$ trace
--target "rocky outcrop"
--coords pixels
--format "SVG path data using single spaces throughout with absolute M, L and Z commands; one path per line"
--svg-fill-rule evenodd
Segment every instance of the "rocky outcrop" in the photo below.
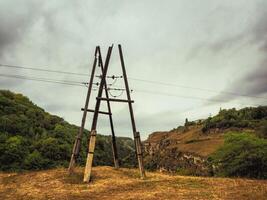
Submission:
M 170 141 L 166 142 L 166 141 L 159 144 L 144 143 L 144 151 L 146 167 L 152 169 L 157 169 L 161 171 L 175 172 L 180 170 L 184 170 L 186 169 L 190 174 L 201 175 L 208 175 L 208 168 L 206 164 L 206 158 L 189 152 L 183 152 L 181 151 L 177 148 L 168 148 L 169 142 Z
M 209 168 L 207 162 L 207 158 L 209 153 L 214 151 L 219 145 L 214 145 L 211 150 L 204 144 L 210 142 L 215 144 L 215 138 L 218 142 L 218 135 L 210 136 L 204 135 L 197 129 L 191 129 L 187 132 L 159 132 L 153 133 L 149 136 L 147 140 L 143 142 L 145 166 L 149 169 L 156 169 L 162 171 L 174 172 L 181 171 L 186 171 L 187 174 L 196 175 L 209 175 Z M 206 149 L 210 151 L 204 154 L 202 149 Z M 201 148 L 201 151 L 196 150 Z

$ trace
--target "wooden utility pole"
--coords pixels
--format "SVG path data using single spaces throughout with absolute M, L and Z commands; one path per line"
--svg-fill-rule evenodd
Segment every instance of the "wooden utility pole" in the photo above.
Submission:
M 113 155 L 114 163 L 115 168 L 119 168 L 119 163 L 117 151 L 116 140 L 114 129 L 113 121 L 112 117 L 111 106 L 109 101 L 107 101 L 107 105 L 109 116 L 110 125 L 111 129 L 111 133 L 112 147 L 112 151 Z M 102 59 L 101 51 L 99 51 L 99 63 L 101 68 L 102 74 L 104 73 L 104 69 Z M 104 80 L 105 94 L 107 98 L 109 98 L 108 89 L 107 91 L 108 87 L 105 78 Z
M 130 91 L 127 78 L 121 45 L 118 45 L 121 65 L 123 74 L 124 81 L 125 85 L 125 90 L 127 95 L 127 99 L 123 99 L 109 98 L 108 85 L 106 81 L 107 75 L 111 54 L 113 49 L 113 45 L 108 48 L 107 56 L 103 65 L 101 52 L 99 46 L 96 47 L 95 58 L 92 71 L 91 76 L 89 83 L 85 106 L 82 110 L 84 111 L 80 130 L 76 139 L 73 150 L 69 167 L 69 172 L 72 172 L 77 158 L 80 150 L 82 134 L 83 134 L 86 117 L 87 112 L 94 112 L 91 128 L 90 135 L 88 141 L 88 148 L 86 164 L 84 172 L 84 182 L 89 182 L 90 180 L 92 168 L 94 151 L 95 149 L 96 140 L 98 115 L 101 114 L 108 115 L 110 123 L 111 130 L 112 152 L 113 152 L 114 164 L 115 168 L 119 168 L 119 163 L 114 128 L 111 109 L 111 102 L 127 103 L 129 107 L 130 114 L 135 146 L 139 167 L 141 178 L 145 177 L 144 165 L 143 164 L 142 148 L 139 131 L 137 133 L 136 126 L 133 111 L 132 103 L 134 103 L 130 96 Z M 90 96 L 92 88 L 95 71 L 95 68 L 98 61 L 98 65 L 101 69 L 102 74 L 99 76 L 101 80 L 99 86 L 98 93 L 96 99 L 95 109 L 88 109 L 89 101 Z M 101 101 L 106 101 L 107 105 L 108 111 L 100 111 Z M 102 97 L 103 90 L 105 90 L 105 96 L 107 97 Z
M 121 45 L 118 45 L 120 58 L 123 74 L 126 90 L 127 97 L 128 101 L 129 110 L 130 114 L 132 127 L 134 139 L 138 161 L 141 178 L 145 178 L 145 174 L 143 162 L 142 148 L 140 137 L 140 135 L 138 131 L 137 133 L 136 126 L 133 111 L 132 104 L 128 82 L 125 66 L 124 61 Z
M 100 69 L 103 70 L 102 58 L 101 55 L 100 48 L 98 45 L 95 50 L 95 57 L 89 82 L 87 94 L 84 108 L 80 109 L 83 111 L 83 115 L 82 119 L 81 126 L 79 129 L 79 131 L 75 141 L 68 170 L 70 174 L 73 172 L 81 147 L 82 136 L 84 131 L 85 121 L 86 123 L 87 112 L 94 112 L 94 110 L 90 109 L 88 109 L 90 96 L 91 94 L 93 83 L 93 79 L 94 81 L 96 67 L 98 61 L 98 65 L 102 68 Z M 114 160 L 114 164 L 115 168 L 118 168 L 119 166 L 117 150 L 114 129 L 110 104 L 108 104 L 109 112 L 107 112 L 99 111 L 100 114 L 109 115 L 110 122 L 112 134 L 112 147 Z M 108 96 L 107 85 L 105 83 L 105 92 L 108 98 Z
M 99 110 L 101 102 L 102 101 L 98 98 L 101 98 L 105 81 L 107 71 L 113 46 L 109 47 L 105 63 L 104 67 L 100 84 L 97 97 L 98 97 L 96 102 L 93 119 L 91 129 L 91 133 L 96 133 L 96 129 L 97 125 Z M 97 136 L 91 134 L 89 142 L 89 148 L 88 146 L 89 151 L 88 151 L 86 164 L 84 173 L 84 177 L 83 181 L 85 182 L 89 182 L 91 176 L 91 172 L 92 168 L 94 151 L 95 143 L 95 139 L 93 139 Z
M 95 56 L 91 74 L 88 87 L 86 99 L 85 104 L 83 111 L 83 115 L 81 125 L 77 136 L 75 141 L 72 153 L 71 158 L 68 169 L 69 173 L 72 173 L 75 166 L 75 164 L 77 160 L 81 146 L 82 134 L 83 136 L 84 129 L 87 113 L 88 108 L 89 104 L 89 101 L 92 89 L 94 76 L 95 74 L 95 70 L 97 62 L 97 56 L 99 49 L 99 47 L 96 47 L 94 56 Z

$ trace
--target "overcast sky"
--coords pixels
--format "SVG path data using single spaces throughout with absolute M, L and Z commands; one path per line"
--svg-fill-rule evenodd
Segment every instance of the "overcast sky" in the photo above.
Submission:
M 218 112 L 220 107 L 224 108 L 267 105 L 267 0 L 171 0 L 167 1 L 153 0 L 137 0 L 133 1 L 119 0 L 81 0 L 77 1 L 69 0 L 46 1 L 36 0 L 0 0 L 0 64 L 17 65 L 89 74 L 92 67 L 94 50 L 96 45 L 100 45 L 104 55 L 109 45 L 113 43 L 114 47 L 110 66 L 109 75 L 121 75 L 117 45 L 122 43 L 127 73 L 130 78 L 129 83 L 133 90 L 132 97 L 135 101 L 134 110 L 137 126 L 144 140 L 152 131 L 169 130 L 183 124 L 186 117 L 190 120 L 205 118 Z M 38 82 L 0 77 L 0 88 L 22 93 L 27 96 L 35 103 L 50 113 L 58 115 L 73 124 L 80 125 L 82 114 L 80 109 L 84 104 L 87 89 L 83 87 Z M 116 134 L 122 136 L 132 136 L 127 105 L 113 103 L 112 107 Z M 0 74 L 9 74 L 65 80 L 88 81 L 89 77 L 83 76 L 74 76 L 0 67 Z M 106 116 L 101 116 L 98 125 L 98 132 L 104 134 L 110 134 L 108 119 Z M 134 80 L 139 79 L 173 84 L 178 86 L 158 85 Z M 85 126 L 90 130 L 92 113 L 90 114 Z M 122 80 L 118 80 L 115 86 L 120 87 L 124 84 Z M 95 98 L 91 98 L 90 107 L 94 108 Z M 231 95 L 234 93 L 245 96 Z M 150 91 L 145 93 L 140 90 Z

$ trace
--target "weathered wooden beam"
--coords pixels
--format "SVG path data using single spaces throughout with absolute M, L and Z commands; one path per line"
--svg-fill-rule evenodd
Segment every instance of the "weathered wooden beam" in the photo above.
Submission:
M 102 79 L 100 83 L 99 89 L 97 97 L 101 97 L 102 95 L 103 90 L 106 76 L 111 55 L 113 46 L 110 46 L 108 50 L 107 56 L 105 62 L 104 70 L 102 75 Z M 89 182 L 90 180 L 91 173 L 93 161 L 93 156 L 89 156 L 89 153 L 88 154 L 88 155 L 85 168 L 84 177 L 84 182 Z M 96 130 L 98 118 L 98 112 L 100 107 L 101 101 L 99 100 L 98 99 L 95 106 L 95 110 L 92 122 L 91 131 L 91 133 L 95 131 L 96 134 Z M 94 146 L 95 141 L 91 143 L 91 141 L 89 141 L 89 151 L 91 153 L 90 148 L 92 149 L 91 145 L 92 146 Z
M 112 149 L 114 164 L 114 166 L 116 169 L 119 168 L 119 162 L 117 148 L 115 133 L 114 128 L 112 116 L 113 115 L 109 115 L 109 118 L 111 130 L 111 137 Z M 101 69 L 102 73 L 104 73 L 104 69 L 103 64 L 102 57 L 100 49 L 99 50 L 99 62 Z M 109 94 L 107 88 L 107 83 L 105 79 L 104 81 L 104 87 L 106 98 L 109 98 Z M 111 114 L 111 108 L 110 101 L 107 101 L 107 104 L 108 112 Z M 115 77 L 116 76 L 111 77 L 114 79 Z
M 112 113 L 102 111 L 98 111 L 99 114 L 110 115 L 112 115 Z M 91 112 L 93 113 L 96 111 L 92 109 L 87 109 L 87 112 Z M 82 111 L 84 111 L 84 108 L 81 108 Z
M 94 153 L 96 140 L 96 131 L 94 130 L 92 131 L 91 131 L 90 135 L 90 139 L 88 151 L 87 156 L 86 165 L 84 174 L 84 178 L 83 181 L 85 182 L 89 182 L 90 180 L 92 168 L 92 165 Z
M 109 98 L 97 97 L 96 97 L 96 99 L 101 100 L 107 101 L 118 102 L 130 103 L 134 103 L 134 101 L 132 100 L 116 99 Z
M 84 130 L 85 123 L 86 119 L 87 113 L 88 112 L 84 111 L 81 123 L 81 125 L 74 144 L 70 161 L 68 171 L 70 175 L 73 172 L 75 165 L 77 157 L 78 157 L 81 146 L 81 140 Z M 89 101 L 92 89 L 94 76 L 97 62 L 97 55 L 99 50 L 99 46 L 97 46 L 95 50 L 95 56 L 92 70 L 89 82 L 86 99 L 84 108 L 87 109 L 89 105 Z
M 133 110 L 132 104 L 129 102 L 133 101 L 131 99 L 127 76 L 125 67 L 123 55 L 121 45 L 119 44 L 118 46 L 120 59 L 121 63 L 122 71 L 123 71 L 123 75 L 126 91 L 128 102 L 129 109 L 131 120 L 132 127 L 134 138 L 136 151 L 138 162 L 141 178 L 145 178 L 145 173 L 143 159 L 142 153 L 142 149 L 140 137 L 139 133 L 136 131 L 136 127 Z

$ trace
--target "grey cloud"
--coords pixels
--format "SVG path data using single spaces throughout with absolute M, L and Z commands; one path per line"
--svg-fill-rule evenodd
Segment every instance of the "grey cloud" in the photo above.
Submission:
M 241 97 L 250 98 L 255 101 L 256 100 L 262 100 L 267 99 L 266 95 L 267 93 L 267 60 L 263 61 L 260 66 L 252 71 L 246 75 L 235 81 L 230 85 L 229 84 L 226 90 L 227 91 L 231 91 L 228 93 L 232 93 L 234 94 L 221 93 L 211 98 L 211 100 L 218 100 L 222 101 L 227 102 L 237 99 Z M 210 101 L 209 104 L 213 104 Z
M 245 35 L 246 37 L 245 33 L 239 33 L 241 34 L 234 35 L 230 37 L 222 39 L 218 41 L 210 42 L 202 42 L 199 44 L 191 48 L 189 52 L 186 56 L 186 61 L 189 61 L 198 56 L 202 52 L 206 52 L 208 51 L 213 53 L 214 54 L 218 54 L 222 52 L 224 50 L 228 50 L 237 45 L 239 45 L 239 46 L 244 43 L 245 43 L 246 40 Z
M 234 48 L 238 48 L 243 47 L 250 45 L 259 45 L 259 49 L 266 51 L 267 49 L 267 25 L 266 21 L 267 13 L 267 3 L 264 1 L 255 3 L 255 11 L 254 9 L 255 15 L 251 16 L 247 13 L 248 16 L 243 16 L 243 19 L 236 14 L 232 16 L 232 21 L 242 22 L 243 24 L 247 24 L 246 28 L 242 28 L 241 24 L 237 24 L 237 26 L 241 26 L 240 29 L 235 30 L 231 27 L 230 31 L 223 35 L 217 39 L 213 39 L 213 33 L 206 30 L 206 34 L 211 36 L 191 47 L 189 52 L 186 57 L 187 62 L 188 61 L 193 58 L 199 56 L 203 52 L 210 52 L 214 55 L 222 53 L 222 51 L 230 51 Z M 217 7 L 210 13 L 222 12 L 219 10 L 223 10 L 227 13 L 232 14 L 228 10 L 222 7 Z M 223 26 L 227 26 L 228 21 L 222 21 L 226 24 L 220 24 Z M 212 18 L 215 15 L 211 15 Z
M 255 25 L 252 30 L 252 35 L 251 44 L 255 43 L 258 44 L 259 44 L 260 50 L 265 51 L 266 53 L 267 49 L 267 25 L 266 21 L 267 15 L 267 9 L 266 7 L 262 7 L 261 9 L 260 7 L 261 14 L 259 19 Z
M 240 41 L 246 37 L 246 41 L 248 45 L 253 45 L 258 47 L 259 52 L 263 53 L 264 59 L 259 62 L 258 66 L 254 67 L 251 71 L 229 85 L 227 86 L 226 91 L 233 91 L 233 93 L 242 94 L 240 95 L 248 96 L 263 97 L 267 92 L 267 54 L 266 56 L 267 48 L 267 25 L 266 21 L 267 15 L 267 8 L 260 8 L 260 16 L 257 21 L 252 28 L 246 32 L 242 33 L 239 37 L 234 38 L 229 38 L 216 44 L 216 48 L 212 50 L 220 50 L 229 47 L 229 45 L 237 45 Z M 219 99 L 225 101 L 230 101 L 241 97 L 235 95 L 231 95 L 224 93 L 222 93 L 210 99 L 217 100 Z M 260 99 L 262 98 L 257 98 Z
M 21 41 L 35 22 L 38 11 L 41 4 L 39 4 L 35 1 L 27 1 L 23 0 L 18 2 L 14 1 L 0 1 L 0 64 L 6 64 L 5 61 L 12 61 L 8 64 L 15 64 L 17 55 L 16 52 L 16 48 L 21 42 Z M 25 80 L 21 79 L 8 78 L 4 76 L 6 74 L 17 75 L 22 73 L 18 70 L 13 69 L 11 74 L 7 67 L 0 66 L 0 75 L 1 73 L 0 81 L 0 86 L 2 89 L 15 87 L 22 86 Z
M 21 1 L 17 2 L 13 1 L 1 1 L 0 4 L 0 55 L 1 57 L 6 50 L 6 49 L 15 44 L 19 41 L 19 39 L 23 38 L 24 34 L 31 26 L 34 22 L 36 13 L 38 13 L 38 8 L 41 4 L 34 1 Z
M 50 103 L 46 105 L 45 106 L 47 111 L 54 113 L 61 111 L 67 111 L 65 110 L 73 111 L 77 110 L 77 111 L 81 110 L 79 109 L 79 105 L 64 105 L 57 103 Z

